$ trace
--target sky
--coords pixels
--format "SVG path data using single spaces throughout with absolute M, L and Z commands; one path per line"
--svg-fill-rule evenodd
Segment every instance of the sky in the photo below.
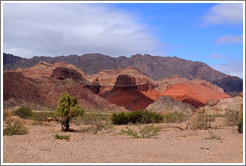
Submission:
M 81 55 L 88 53 L 100 53 L 114 57 L 123 56 L 129 57 L 137 53 L 171 57 L 175 56 L 183 59 L 203 62 L 215 69 L 224 73 L 237 76 L 243 78 L 243 3 L 92 3 L 47 3 L 3 3 L 3 52 L 13 54 L 17 56 L 28 58 L 35 56 L 56 56 L 76 54 Z

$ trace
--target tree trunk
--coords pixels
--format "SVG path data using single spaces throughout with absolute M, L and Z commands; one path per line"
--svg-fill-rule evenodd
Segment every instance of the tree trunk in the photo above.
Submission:
M 62 130 L 65 131 L 69 131 L 69 119 L 68 117 L 65 121 L 65 122 L 62 123 Z

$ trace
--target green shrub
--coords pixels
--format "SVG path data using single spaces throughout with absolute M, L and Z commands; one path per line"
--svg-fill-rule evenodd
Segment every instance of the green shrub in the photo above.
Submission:
M 93 113 L 85 113 L 84 115 L 77 118 L 75 119 L 78 121 L 80 121 L 84 123 L 82 124 L 88 125 L 97 123 L 99 121 L 109 121 L 110 117 L 111 116 L 107 114 Z
M 31 116 L 29 118 L 33 120 L 41 122 L 46 120 L 48 117 L 52 117 L 53 118 L 54 117 L 54 113 L 52 112 L 33 112 Z
M 129 123 L 136 124 L 142 124 L 155 123 L 159 123 L 163 121 L 163 116 L 160 114 L 154 112 L 142 111 L 132 111 L 134 112 L 126 113 L 127 112 L 116 113 L 112 114 L 112 115 L 111 119 L 113 124 L 131 124 Z
M 113 113 L 111 119 L 113 124 L 128 124 L 129 122 L 129 114 L 124 112 L 120 112 L 122 113 Z
M 148 125 L 142 128 L 138 127 L 138 131 L 130 128 L 128 127 L 125 128 L 128 130 L 121 130 L 120 135 L 127 134 L 129 136 L 131 136 L 135 138 L 150 138 L 154 136 L 157 136 L 161 130 L 163 128 L 159 127 L 154 127 L 153 124 L 152 125 Z
M 4 126 L 5 128 L 3 130 L 3 135 L 10 135 L 8 136 L 17 135 L 23 135 L 28 133 L 28 129 L 25 127 L 23 125 L 20 121 L 11 119 L 12 120 L 6 120 L 6 125 Z
M 53 137 L 56 139 L 63 140 L 63 139 L 69 141 L 70 139 L 70 135 L 61 135 L 57 134 Z
M 167 113 L 163 114 L 163 122 L 168 123 L 172 123 L 177 122 L 179 123 L 184 121 L 187 120 L 188 117 L 189 116 L 183 113 L 175 112 L 170 112 L 172 113 Z
M 14 115 L 16 115 L 24 119 L 28 119 L 32 114 L 32 110 L 28 108 L 25 107 L 21 107 L 12 113 L 14 113 Z

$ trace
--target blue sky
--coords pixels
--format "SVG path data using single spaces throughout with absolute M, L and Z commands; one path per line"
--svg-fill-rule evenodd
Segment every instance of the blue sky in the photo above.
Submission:
M 207 15 L 214 6 L 219 5 L 218 3 L 202 3 L 182 4 L 179 3 L 175 4 L 112 4 L 112 6 L 137 14 L 139 19 L 152 28 L 152 32 L 159 40 L 168 45 L 166 51 L 168 56 L 174 56 L 195 61 L 201 61 L 213 66 L 234 62 L 243 63 L 243 42 L 242 38 L 243 32 L 243 23 L 239 21 L 232 24 L 229 22 L 220 23 L 205 25 L 204 16 Z M 218 42 L 217 40 L 225 35 L 236 36 L 242 36 L 238 42 Z
M 74 54 L 81 55 L 87 53 L 101 53 L 116 57 L 119 56 L 130 56 L 137 53 L 164 56 L 176 56 L 185 59 L 204 62 L 216 69 L 225 73 L 238 76 L 242 78 L 243 74 L 243 4 L 195 3 L 176 3 L 172 4 L 162 3 L 135 3 L 113 4 L 109 4 L 4 4 L 3 27 L 4 33 L 3 37 L 4 41 L 4 52 L 11 53 L 20 56 L 29 58 L 35 56 L 56 56 Z

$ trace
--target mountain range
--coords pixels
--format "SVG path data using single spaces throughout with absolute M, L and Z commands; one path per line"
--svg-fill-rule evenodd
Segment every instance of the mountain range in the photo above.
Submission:
M 160 81 L 168 77 L 172 77 L 176 75 L 190 80 L 194 79 L 198 79 L 205 80 L 222 88 L 223 88 L 226 93 L 232 96 L 236 96 L 240 92 L 243 90 L 243 80 L 235 76 L 231 76 L 220 72 L 213 69 L 205 63 L 187 60 L 176 57 L 169 57 L 153 56 L 146 54 L 143 55 L 139 54 L 134 55 L 130 57 L 111 57 L 106 55 L 98 54 L 85 54 L 80 56 L 76 55 L 49 57 L 42 56 L 38 57 L 36 56 L 29 59 L 16 56 L 9 54 L 3 53 L 3 65 L 4 71 L 30 67 L 36 64 L 40 61 L 45 61 L 45 62 L 53 64 L 61 61 L 65 62 L 70 63 L 79 68 L 88 75 L 92 75 L 97 73 L 102 70 L 106 70 L 121 69 L 128 67 L 135 67 L 141 70 L 147 76 L 151 78 L 156 81 Z

